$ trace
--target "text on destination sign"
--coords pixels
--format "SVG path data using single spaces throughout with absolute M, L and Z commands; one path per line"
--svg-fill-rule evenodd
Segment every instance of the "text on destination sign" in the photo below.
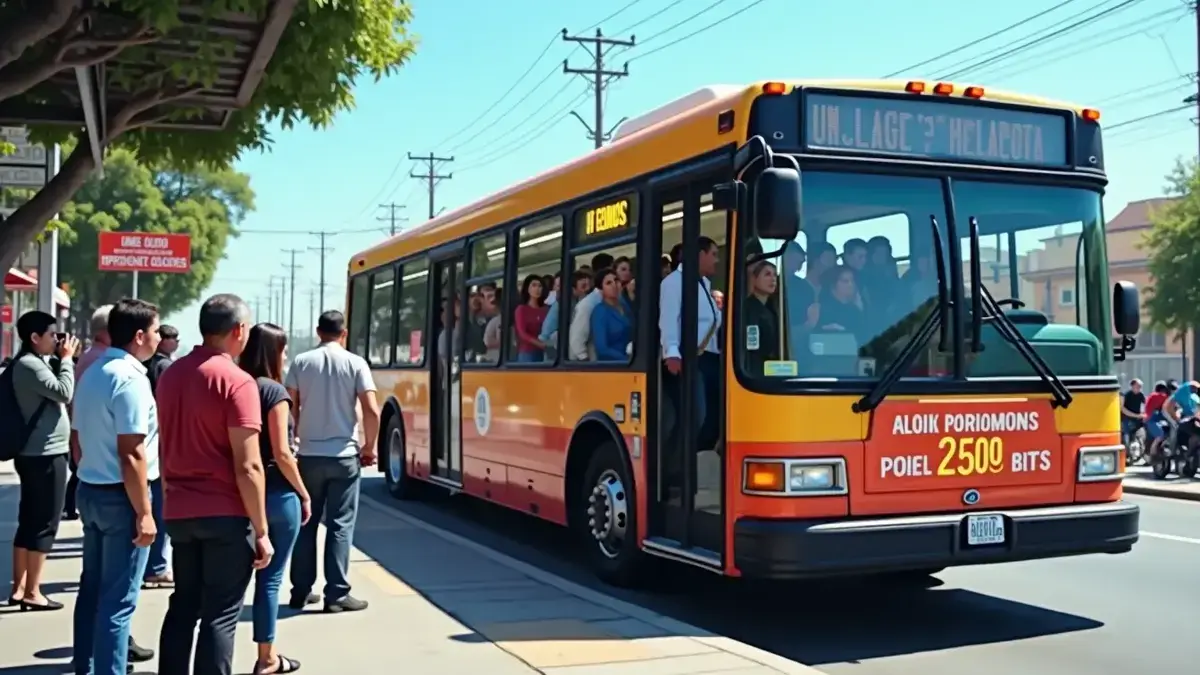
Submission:
M 1067 166 L 1067 120 L 1065 115 L 970 105 L 935 99 L 915 100 L 870 98 L 825 94 L 809 94 L 806 99 L 805 139 L 807 147 L 814 149 L 847 150 L 867 153 L 983 163 L 1053 166 Z

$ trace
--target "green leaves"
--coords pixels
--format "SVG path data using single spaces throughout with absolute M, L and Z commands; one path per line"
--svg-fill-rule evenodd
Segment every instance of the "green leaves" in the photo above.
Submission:
M 60 276 L 70 284 L 77 301 L 92 307 L 118 299 L 129 292 L 129 275 L 98 272 L 97 233 L 105 231 L 131 231 L 161 233 L 186 233 L 192 236 L 192 271 L 188 274 L 141 274 L 138 293 L 169 314 L 198 299 L 210 283 L 231 237 L 236 236 L 234 225 L 255 206 L 248 175 L 201 165 L 190 171 L 179 171 L 164 164 L 149 165 L 125 148 L 112 151 L 105 163 L 105 176 L 101 180 L 93 176 L 64 208 L 61 216 L 67 227 L 60 232 Z
M 1143 243 L 1148 256 L 1148 266 L 1155 285 L 1147 290 L 1146 306 L 1152 324 L 1163 329 L 1182 331 L 1200 326 L 1200 174 L 1195 163 L 1184 164 L 1181 160 L 1168 177 L 1168 195 L 1181 197 L 1178 201 L 1151 214 L 1152 226 Z

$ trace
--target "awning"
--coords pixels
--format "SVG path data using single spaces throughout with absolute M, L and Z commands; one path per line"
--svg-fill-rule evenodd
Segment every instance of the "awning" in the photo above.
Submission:
M 37 292 L 37 279 L 29 274 L 11 267 L 6 274 L 4 287 L 6 291 L 14 291 Z M 60 288 L 54 288 L 54 298 L 56 305 L 63 309 L 70 309 L 70 296 Z

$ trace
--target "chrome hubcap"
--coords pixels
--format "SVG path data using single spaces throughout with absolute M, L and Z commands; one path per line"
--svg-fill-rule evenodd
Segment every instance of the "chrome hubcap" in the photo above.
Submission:
M 617 473 L 608 469 L 599 478 L 589 496 L 587 513 L 590 532 L 604 554 L 611 559 L 617 557 L 627 534 L 628 518 L 628 503 L 626 491 Z
M 394 484 L 400 482 L 403 474 L 403 447 L 401 431 L 395 427 L 391 432 L 388 442 L 388 465 L 389 477 Z

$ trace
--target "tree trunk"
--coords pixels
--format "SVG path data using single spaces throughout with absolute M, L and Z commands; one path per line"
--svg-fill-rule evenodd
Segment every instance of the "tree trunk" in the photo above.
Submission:
M 18 12 L 16 17 L 0 31 L 0 69 L 16 61 L 30 47 L 49 38 L 68 24 L 82 6 L 81 0 L 40 0 L 34 2 L 35 11 Z
M 74 150 L 55 176 L 25 204 L 20 207 L 9 217 L 0 223 L 0 269 L 8 271 L 21 254 L 79 189 L 83 186 L 96 167 L 86 135 L 82 135 Z

